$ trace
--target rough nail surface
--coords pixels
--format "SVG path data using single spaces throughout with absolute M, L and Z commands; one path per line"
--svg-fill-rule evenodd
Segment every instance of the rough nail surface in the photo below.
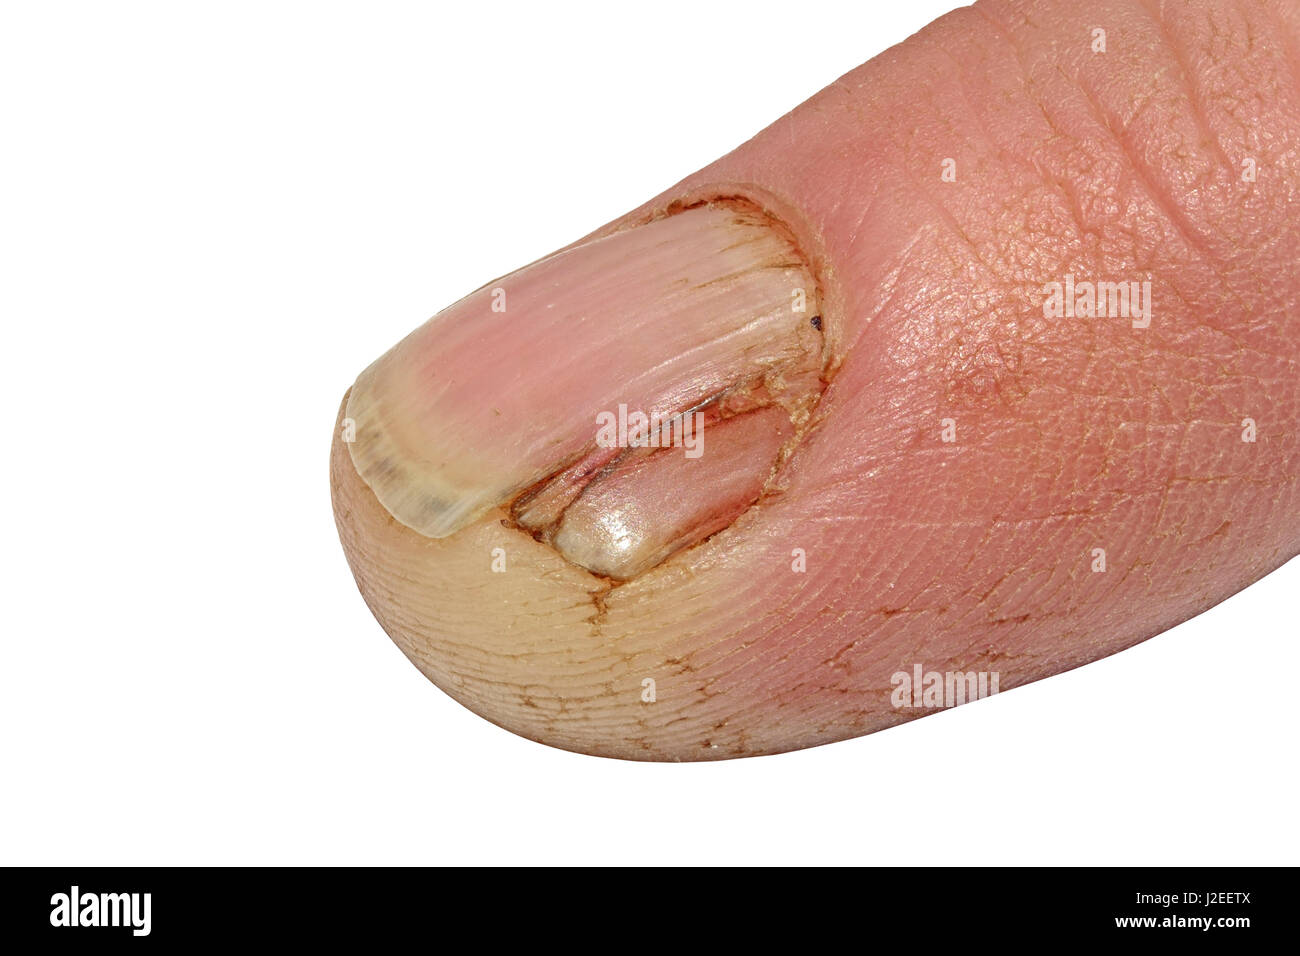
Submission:
M 436 316 L 363 372 L 352 389 L 346 415 L 356 424 L 350 452 L 356 469 L 388 511 L 405 525 L 427 536 L 445 537 L 525 489 L 596 451 L 598 416 L 624 408 L 645 416 L 674 416 L 738 390 L 768 389 L 795 414 L 806 414 L 821 365 L 821 336 L 810 323 L 817 298 L 814 280 L 791 241 L 761 213 L 726 203 L 689 210 L 566 250 L 487 286 Z

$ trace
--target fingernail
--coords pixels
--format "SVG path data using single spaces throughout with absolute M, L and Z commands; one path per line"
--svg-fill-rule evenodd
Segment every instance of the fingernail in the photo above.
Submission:
M 429 537 L 446 537 L 493 509 L 515 502 L 514 516 L 584 566 L 621 576 L 640 571 L 673 542 L 692 538 L 762 490 L 776 455 L 821 393 L 822 339 L 815 280 L 788 233 L 759 209 L 728 204 L 702 205 L 566 250 L 494 282 L 436 315 L 365 370 L 351 389 L 346 415 L 355 423 L 350 453 L 357 472 L 396 520 Z M 655 422 L 698 411 L 712 421 L 699 458 L 687 458 L 681 447 L 629 453 L 598 441 L 601 423 L 622 406 Z M 602 535 L 601 509 L 612 514 L 618 501 L 625 520 L 667 517 L 662 534 Z M 690 482 L 695 504 L 664 499 L 674 481 Z M 648 425 L 624 435 L 626 444 L 648 443 Z

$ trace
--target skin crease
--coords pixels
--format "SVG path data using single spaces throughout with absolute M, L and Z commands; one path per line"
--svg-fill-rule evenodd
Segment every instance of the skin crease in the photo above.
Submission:
M 832 372 L 812 429 L 777 478 L 777 488 L 724 531 L 616 588 L 491 515 L 445 539 L 424 538 L 390 518 L 357 475 L 336 428 L 331 473 L 339 534 L 363 596 L 389 635 L 432 681 L 467 707 L 511 731 L 564 749 L 632 759 L 695 760 L 775 753 L 870 733 L 930 711 L 893 708 L 891 676 L 901 670 L 996 670 L 1003 691 L 1127 648 L 1211 607 L 1300 553 L 1300 212 L 1300 3 L 1288 2 L 983 2 L 948 15 L 839 80 L 737 150 L 597 233 L 606 235 L 703 197 L 745 196 L 786 222 L 819 275 Z M 1065 278 L 1152 281 L 1153 315 L 1149 329 L 1120 318 L 1043 318 L 1043 287 Z M 491 573 L 493 548 L 505 549 L 507 573 Z M 1107 30 L 1107 52 L 1092 53 L 1093 28 Z M 1107 571 L 1093 572 L 1094 548 L 1105 548 Z M 806 553 L 806 574 L 792 571 L 793 549 Z M 1242 441 L 1244 418 L 1255 420 L 1257 441 Z M 1242 181 L 1244 159 L 1254 158 L 1258 179 Z M 956 182 L 940 180 L 946 158 L 955 160 Z M 655 681 L 655 702 L 642 701 L 644 679 Z M 952 419 L 956 442 L 942 441 L 943 420 Z

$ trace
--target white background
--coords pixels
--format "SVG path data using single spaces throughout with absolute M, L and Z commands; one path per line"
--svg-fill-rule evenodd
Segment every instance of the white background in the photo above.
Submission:
M 232 863 L 1226 863 L 1297 862 L 1295 713 L 1297 561 L 1194 621 L 1126 653 L 1047 681 L 870 737 L 790 755 L 704 765 L 639 765 L 563 753 L 517 738 L 462 709 L 425 680 L 384 636 L 359 597 L 338 544 L 329 503 L 327 457 L 338 401 L 357 372 L 403 334 L 472 288 L 586 233 L 735 146 L 818 89 L 944 12 L 945 2 L 892 3 L 448 4 L 6 4 L 0 29 L 0 303 L 3 307 L 3 603 L 0 607 L 0 862 L 51 864 Z

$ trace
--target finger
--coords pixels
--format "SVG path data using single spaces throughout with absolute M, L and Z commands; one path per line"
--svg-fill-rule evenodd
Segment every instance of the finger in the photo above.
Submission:
M 963 8 L 833 84 L 744 146 L 557 257 L 507 277 L 448 309 L 361 375 L 342 409 L 331 465 L 339 532 L 363 594 L 388 633 L 435 683 L 475 711 L 520 734 L 581 752 L 647 759 L 705 759 L 782 751 L 871 732 L 953 702 L 900 692 L 930 674 L 995 675 L 1002 690 L 1111 654 L 1203 611 L 1300 551 L 1297 342 L 1300 44 L 1295 5 L 1194 3 L 1168 12 L 1127 0 L 1076 7 L 1054 0 Z M 597 441 L 600 414 L 705 415 L 702 454 L 690 465 L 683 445 L 652 447 Z

